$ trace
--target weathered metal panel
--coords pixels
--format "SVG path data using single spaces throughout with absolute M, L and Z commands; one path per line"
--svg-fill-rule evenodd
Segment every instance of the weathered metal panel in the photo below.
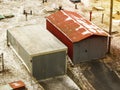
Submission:
M 88 38 L 81 41 L 82 42 L 74 43 L 74 57 L 73 61 L 76 65 L 77 64 L 84 61 L 92 60 L 102 58 L 106 55 L 107 51 L 107 37 L 101 36 L 92 36 Z
M 72 41 L 68 38 L 61 32 L 57 29 L 59 28 L 55 28 L 57 27 L 55 26 L 50 22 L 48 21 L 50 20 L 46 20 L 47 30 L 48 30 L 54 35 L 68 47 L 68 54 L 72 60 L 73 58 L 73 45 Z
M 103 37 L 102 35 L 102 37 L 98 36 L 91 36 L 93 37 L 89 38 L 90 40 L 89 41 L 90 45 L 89 46 L 89 50 L 92 52 L 89 52 L 89 58 L 92 59 L 96 59 L 103 58 L 106 54 L 108 50 L 107 49 L 107 42 L 108 44 L 107 40 L 108 38 L 107 37 Z
M 25 63 L 28 67 L 31 72 L 32 72 L 32 67 L 31 60 L 32 58 L 31 57 L 25 49 L 26 48 L 23 48 L 21 44 L 23 43 L 20 44 L 18 40 L 16 40 L 18 39 L 13 36 L 15 35 L 11 35 L 14 33 L 11 33 L 8 29 L 7 34 L 7 39 L 8 41 L 15 50 L 24 61 Z M 18 35 L 18 37 L 19 37 L 19 36 Z
M 53 14 L 47 17 L 47 18 L 51 23 L 52 24 L 61 32 L 73 42 L 77 42 L 82 40 L 92 35 L 107 36 L 108 36 L 108 34 L 98 27 L 83 17 L 79 14 L 78 13 L 64 10 L 63 10 L 56 12 Z
M 24 82 L 20 81 L 17 81 L 13 82 L 9 83 L 9 84 L 13 89 L 14 90 L 26 90 L 26 88 Z
M 66 72 L 66 51 L 60 51 L 62 52 L 58 52 L 44 55 L 37 56 L 33 57 L 33 63 L 32 61 L 33 67 L 33 76 L 37 78 L 36 79 L 40 80 L 48 78 L 57 76 L 62 75 L 64 75 Z
M 87 42 L 83 42 L 85 38 L 86 39 L 96 35 L 97 36 L 105 37 L 107 38 L 108 36 L 108 34 L 104 31 L 89 21 L 87 20 L 79 14 L 78 13 L 64 10 L 63 10 L 56 12 L 53 14 L 47 17 L 46 21 L 47 29 L 52 33 L 68 47 L 68 54 L 72 61 L 76 63 L 81 61 L 77 60 L 79 61 L 75 61 L 80 58 L 84 61 L 86 60 L 95 59 L 94 55 L 95 56 L 98 56 L 98 54 L 96 55 L 91 54 L 91 51 L 96 54 L 95 51 L 91 50 L 89 53 L 87 50 L 91 49 L 92 46 L 97 47 L 93 45 L 97 45 L 95 43 L 91 44 L 93 43 L 91 41 L 87 41 L 92 45 L 90 46 L 85 43 Z M 81 47 L 85 46 L 79 50 L 80 45 L 76 48 L 76 52 L 74 51 L 73 50 L 74 46 L 73 48 L 74 43 L 78 43 L 82 42 L 82 46 Z M 107 43 L 107 39 L 104 40 L 106 40 L 102 46 Z M 105 51 L 107 49 L 106 47 Z M 80 55 L 77 54 L 81 53 L 80 54 Z M 101 45 L 100 43 L 99 45 Z M 100 53 L 102 52 L 98 52 Z M 102 56 L 103 56 L 103 55 L 100 55 Z M 105 53 L 102 53 L 103 54 Z

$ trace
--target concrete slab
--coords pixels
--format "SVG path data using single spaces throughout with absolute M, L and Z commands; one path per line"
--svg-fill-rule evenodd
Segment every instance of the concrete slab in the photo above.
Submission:
M 42 54 L 42 55 L 55 52 L 66 50 L 66 46 L 56 38 L 48 31 L 43 29 L 41 25 L 28 25 L 26 26 L 13 28 L 7 31 L 11 34 L 11 36 L 15 38 L 15 39 L 25 50 L 26 51 L 27 51 L 29 55 L 33 56 L 37 56 Z M 8 37 L 9 39 L 9 36 Z
M 80 88 L 71 80 L 73 79 L 71 79 L 66 75 L 58 77 L 57 77 L 45 80 L 40 82 L 40 83 L 43 87 L 45 90 L 80 90 Z
M 112 71 L 106 67 L 107 66 L 103 63 L 97 60 L 98 61 L 94 61 L 83 63 L 82 64 L 81 62 L 80 67 L 85 69 L 82 71 L 84 75 L 96 90 L 120 90 L 120 80 L 117 75 L 116 75 L 114 71 Z

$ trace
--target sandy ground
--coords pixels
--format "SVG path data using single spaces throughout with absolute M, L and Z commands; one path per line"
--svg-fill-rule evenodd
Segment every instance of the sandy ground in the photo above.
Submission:
M 15 17 L 7 19 L 4 19 L 0 21 L 0 54 L 3 53 L 4 53 L 4 57 L 5 69 L 6 72 L 2 73 L 0 73 L 0 85 L 6 84 L 14 81 L 21 80 L 23 81 L 28 89 L 29 90 L 42 90 L 42 89 L 39 84 L 38 84 L 36 80 L 34 80 L 32 76 L 30 74 L 26 69 L 22 62 L 20 60 L 16 55 L 11 48 L 7 47 L 6 30 L 15 27 L 29 25 L 37 24 L 41 24 L 43 28 L 46 28 L 45 23 L 45 17 L 54 12 L 50 10 L 54 10 L 57 6 L 57 4 L 53 2 L 50 2 L 42 4 L 42 1 L 38 0 L 31 1 L 29 0 L 21 0 L 17 1 L 13 0 L 3 0 L 0 4 L 0 14 L 10 14 L 15 15 Z M 33 11 L 33 15 L 28 15 L 27 22 L 25 16 L 24 14 L 23 16 L 23 10 L 25 10 L 28 12 L 30 12 L 31 9 Z M 68 82 L 69 83 L 74 82 L 70 79 L 65 79 L 65 80 L 67 83 L 65 84 L 66 86 Z M 59 2 L 55 1 L 59 4 Z M 77 86 L 77 90 L 79 90 L 78 88 Z M 68 89 L 65 90 L 69 90 L 69 87 Z M 48 10 L 49 12 L 46 11 Z M 65 86 L 63 87 L 66 88 Z M 71 87 L 71 84 L 70 85 Z M 62 89 L 62 86 L 61 87 Z
M 0 14 L 12 14 L 16 16 L 14 18 L 4 19 L 0 21 L 0 53 L 4 53 L 5 69 L 8 70 L 4 73 L 0 74 L 0 85 L 5 84 L 11 82 L 15 80 L 20 80 L 20 79 L 24 81 L 26 85 L 29 90 L 41 90 L 39 86 L 38 85 L 40 84 L 36 84 L 36 82 L 32 80 L 32 84 L 31 81 L 31 77 L 30 75 L 24 66 L 16 55 L 12 50 L 12 49 L 7 47 L 6 44 L 6 30 L 12 28 L 12 27 L 29 25 L 34 24 L 41 24 L 45 29 L 45 17 L 49 15 L 55 11 L 50 12 L 50 10 L 53 10 L 59 6 L 57 5 L 62 5 L 62 6 L 64 9 L 73 11 L 77 12 L 81 14 L 88 19 L 89 19 L 89 13 L 91 9 L 92 11 L 92 7 L 97 6 L 101 6 L 106 10 L 102 11 L 98 11 L 94 10 L 92 12 L 92 22 L 104 30 L 108 31 L 109 29 L 109 9 L 110 3 L 109 5 L 109 0 L 84 0 L 84 2 L 82 3 L 77 3 L 78 9 L 75 9 L 74 4 L 70 2 L 68 1 L 70 0 L 48 0 L 48 3 L 46 3 L 42 4 L 42 0 L 1 0 L 0 7 Z M 114 56 L 114 61 L 112 60 L 109 62 L 113 64 L 110 64 L 115 71 L 120 72 L 120 60 L 119 55 L 120 49 L 120 35 L 119 31 L 120 25 L 119 21 L 113 20 L 113 27 L 112 31 L 117 32 L 112 35 L 112 48 L 111 50 Z M 113 13 L 116 13 L 116 11 L 120 11 L 120 2 L 119 2 L 116 0 L 114 0 L 114 8 Z M 33 11 L 33 15 L 28 15 L 28 19 L 26 22 L 25 15 L 23 15 L 23 10 L 25 9 L 29 13 L 31 9 Z M 101 19 L 103 12 L 104 14 L 104 19 L 103 23 L 101 23 Z M 49 12 L 46 11 L 48 10 Z

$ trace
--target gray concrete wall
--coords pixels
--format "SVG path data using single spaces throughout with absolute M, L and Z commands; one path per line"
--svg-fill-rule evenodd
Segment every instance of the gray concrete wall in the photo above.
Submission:
M 33 76 L 37 78 L 36 79 L 40 80 L 48 78 L 57 76 L 62 75 L 64 75 L 66 72 L 66 51 L 60 51 L 62 52 L 57 52 L 49 54 L 38 56 L 33 57 L 33 63 L 32 61 L 33 65 Z
M 73 60 L 75 64 L 79 63 L 80 62 L 92 60 L 102 58 L 104 57 L 107 51 L 107 37 L 99 36 L 92 36 L 88 38 L 81 41 L 77 43 L 74 43 L 74 49 L 73 53 L 74 51 L 73 55 L 74 53 L 73 57 L 74 55 L 74 60 Z
M 32 59 L 28 53 L 19 43 L 14 37 L 14 35 L 12 35 L 8 30 L 7 33 L 7 39 L 9 44 L 10 42 L 10 44 L 15 50 L 18 54 L 24 61 L 25 63 L 28 67 L 31 72 L 32 72 L 32 66 L 31 59 Z
M 18 55 L 23 59 L 27 66 L 30 71 L 32 72 L 33 76 L 35 76 L 36 79 L 43 79 L 51 77 L 65 74 L 66 68 L 66 57 L 67 47 L 54 36 L 49 32 L 48 31 L 43 29 L 40 25 L 29 25 L 31 26 L 17 27 L 7 31 L 7 33 L 8 41 L 15 50 Z

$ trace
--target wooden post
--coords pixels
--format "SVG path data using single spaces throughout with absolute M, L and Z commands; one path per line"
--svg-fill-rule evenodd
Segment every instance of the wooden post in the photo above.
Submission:
M 59 9 L 60 10 L 62 10 L 62 6 L 60 4 Z
M 92 19 L 92 11 L 90 11 L 90 22 Z
M 111 38 L 112 26 L 112 18 L 113 6 L 113 0 L 111 0 L 110 7 L 110 18 L 109 31 L 109 35 L 110 35 L 109 39 L 108 50 L 108 54 L 110 54 L 111 44 Z
M 29 14 L 25 13 L 26 20 L 27 22 L 27 15 Z
M 104 13 L 102 13 L 102 18 L 101 23 L 103 23 L 104 17 Z
M 7 45 L 9 48 L 10 44 L 9 46 L 8 35 L 8 29 L 7 31 L 7 37 L 6 35 L 7 39 Z
M 24 10 L 23 12 L 23 13 L 25 16 L 27 22 L 28 18 L 27 20 L 28 15 L 32 15 L 33 14 L 31 9 L 29 13 L 25 11 L 27 10 Z
M 32 15 L 32 10 L 30 10 L 30 15 Z
M 75 5 L 75 9 L 78 9 L 77 6 L 76 2 Z
M 26 12 L 26 10 L 23 10 L 23 14 L 27 13 Z
M 42 0 L 43 3 L 48 1 L 46 0 Z
M 44 0 L 41 1 L 44 3 Z

